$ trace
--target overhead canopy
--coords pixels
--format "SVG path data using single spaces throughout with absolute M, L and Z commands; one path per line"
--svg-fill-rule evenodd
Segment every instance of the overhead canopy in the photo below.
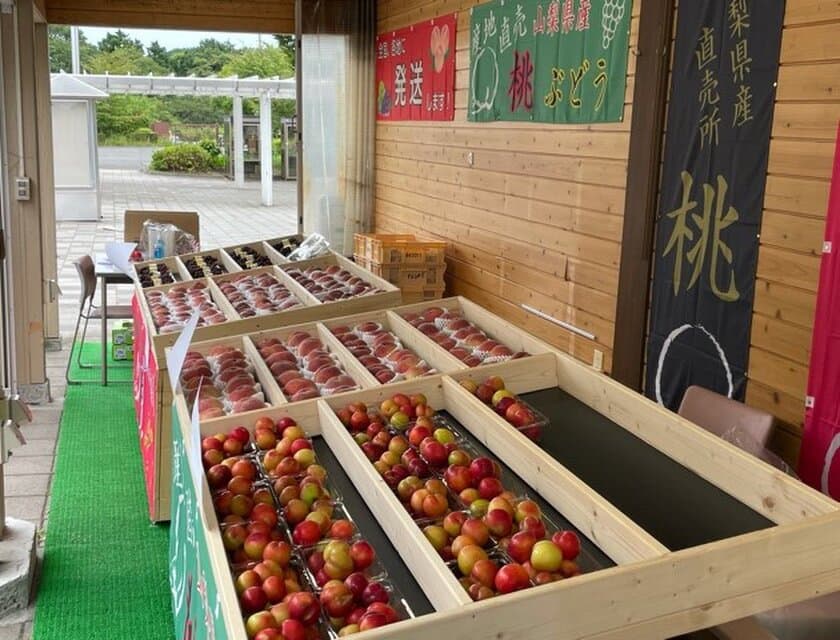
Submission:
M 146 76 L 98 74 L 74 74 L 53 74 L 53 83 L 58 78 L 74 79 L 83 84 L 114 94 L 172 95 L 197 96 L 258 97 L 266 93 L 273 98 L 296 99 L 296 83 L 294 78 L 282 79 L 278 78 L 198 77 L 158 76 L 150 75 Z
M 109 94 L 95 87 L 76 76 L 64 73 L 60 73 L 51 75 L 50 89 L 52 99 L 85 99 L 90 100 L 103 99 L 109 97 Z

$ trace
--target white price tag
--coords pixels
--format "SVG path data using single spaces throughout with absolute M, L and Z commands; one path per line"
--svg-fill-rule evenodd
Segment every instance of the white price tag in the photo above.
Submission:
M 199 312 L 196 310 L 184 328 L 173 346 L 167 351 L 166 358 L 166 362 L 173 395 L 175 395 L 180 384 L 180 374 L 196 328 L 199 320 Z

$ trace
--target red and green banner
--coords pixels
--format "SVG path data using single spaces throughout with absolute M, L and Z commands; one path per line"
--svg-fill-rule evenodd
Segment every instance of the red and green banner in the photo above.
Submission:
M 470 81 L 468 101 L 468 119 L 472 121 L 532 121 L 554 123 L 584 123 L 621 121 L 623 116 L 628 56 L 629 31 L 632 0 L 497 0 L 473 7 L 470 24 Z
M 172 443 L 172 465 L 170 543 L 169 555 L 170 565 L 169 575 L 174 623 L 174 637 L 178 640 L 220 640 L 228 637 L 224 619 L 225 614 L 215 581 L 206 537 L 207 533 L 201 513 L 201 497 L 196 489 L 187 451 L 177 413 L 173 410 Z
M 394 121 L 407 120 L 454 120 L 456 13 L 379 35 L 376 40 L 376 53 L 377 119 Z

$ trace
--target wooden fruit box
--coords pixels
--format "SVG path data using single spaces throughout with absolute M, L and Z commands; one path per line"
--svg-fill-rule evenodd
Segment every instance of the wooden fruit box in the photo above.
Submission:
M 233 273 L 243 271 L 243 267 L 238 264 L 231 254 L 237 249 L 245 247 L 252 248 L 258 253 L 268 258 L 272 264 L 287 264 L 292 262 L 273 247 L 275 245 L 288 240 L 302 240 L 302 236 L 297 234 L 265 240 L 261 240 L 193 253 L 134 263 L 134 267 L 136 272 L 144 266 L 157 263 L 165 263 L 173 274 L 178 274 L 181 281 L 187 281 L 195 279 L 188 273 L 183 261 L 199 256 L 211 256 L 217 259 L 226 269 L 228 273 Z
M 615 484 L 634 484 L 647 459 L 640 452 L 669 461 L 669 476 L 659 478 L 659 490 L 676 477 L 687 489 L 682 498 L 694 509 L 705 509 L 697 520 L 697 543 L 674 550 L 590 484 L 589 473 L 599 483 L 599 476 L 584 465 L 580 474 L 511 426 L 451 376 L 436 376 L 262 411 L 273 418 L 290 415 L 312 435 L 323 438 L 436 612 L 369 631 L 359 637 L 426 639 L 430 637 L 603 639 L 664 638 L 737 620 L 758 612 L 840 589 L 840 505 L 826 497 L 567 356 L 549 353 L 455 374 L 458 379 L 474 374 L 503 376 L 507 388 L 531 402 L 542 392 L 559 394 L 549 429 L 565 430 L 570 423 L 591 421 L 597 431 L 639 441 L 619 452 L 630 457 L 629 466 L 617 469 Z M 447 411 L 474 438 L 529 485 L 617 565 L 556 582 L 473 603 L 334 413 L 352 400 L 374 405 L 398 392 L 426 394 L 430 406 Z M 213 621 L 217 637 L 246 638 L 206 481 L 190 477 L 185 462 L 199 438 L 242 423 L 234 418 L 192 430 L 184 406 L 176 406 L 178 429 L 173 443 L 177 454 L 174 493 L 185 497 L 172 505 L 173 587 L 177 637 L 184 637 L 180 623 L 182 602 L 193 602 L 195 620 Z M 179 558 L 207 558 L 199 568 L 204 590 L 214 595 L 203 606 L 194 582 L 191 595 L 184 576 L 179 575 Z M 658 493 L 643 494 L 644 485 L 635 485 L 648 509 L 648 523 L 667 522 L 675 517 Z M 716 508 L 739 514 L 748 531 L 718 536 Z M 609 439 L 596 453 L 609 468 Z M 207 625 L 200 624 L 198 637 L 205 637 Z M 565 437 L 585 432 L 586 423 Z M 188 536 L 190 522 L 196 535 Z M 629 468 L 634 476 L 621 476 Z
M 149 290 L 169 291 L 173 287 L 190 283 L 180 283 L 145 289 L 136 284 L 135 291 L 139 309 L 139 317 L 144 325 L 148 347 L 150 352 L 146 374 L 156 410 L 152 425 L 141 430 L 141 449 L 145 461 L 144 468 L 147 478 L 150 518 L 154 521 L 165 521 L 169 514 L 170 463 L 171 457 L 168 449 L 171 438 L 171 415 L 168 409 L 172 401 L 164 351 L 175 343 L 180 332 L 161 334 L 153 322 L 146 295 Z M 276 265 L 253 271 L 258 273 L 269 270 L 307 306 L 270 314 L 241 319 L 216 284 L 246 272 L 242 271 L 204 279 L 213 299 L 228 318 L 228 322 L 196 328 L 194 342 L 227 338 L 287 326 L 316 321 L 331 316 L 379 309 L 400 303 L 400 290 L 387 283 L 379 283 L 370 275 L 366 279 L 383 288 L 383 292 L 345 301 L 321 303 Z M 329 256 L 318 260 L 292 264 L 340 265 L 349 270 L 359 270 L 351 262 L 339 256 Z

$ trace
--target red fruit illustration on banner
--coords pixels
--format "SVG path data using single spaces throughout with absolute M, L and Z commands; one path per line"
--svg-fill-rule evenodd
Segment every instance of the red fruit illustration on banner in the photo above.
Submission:
M 448 24 L 441 26 L 435 26 L 432 31 L 430 39 L 430 51 L 432 58 L 434 71 L 438 73 L 442 70 L 447 56 L 448 56 L 450 47 L 450 33 Z

